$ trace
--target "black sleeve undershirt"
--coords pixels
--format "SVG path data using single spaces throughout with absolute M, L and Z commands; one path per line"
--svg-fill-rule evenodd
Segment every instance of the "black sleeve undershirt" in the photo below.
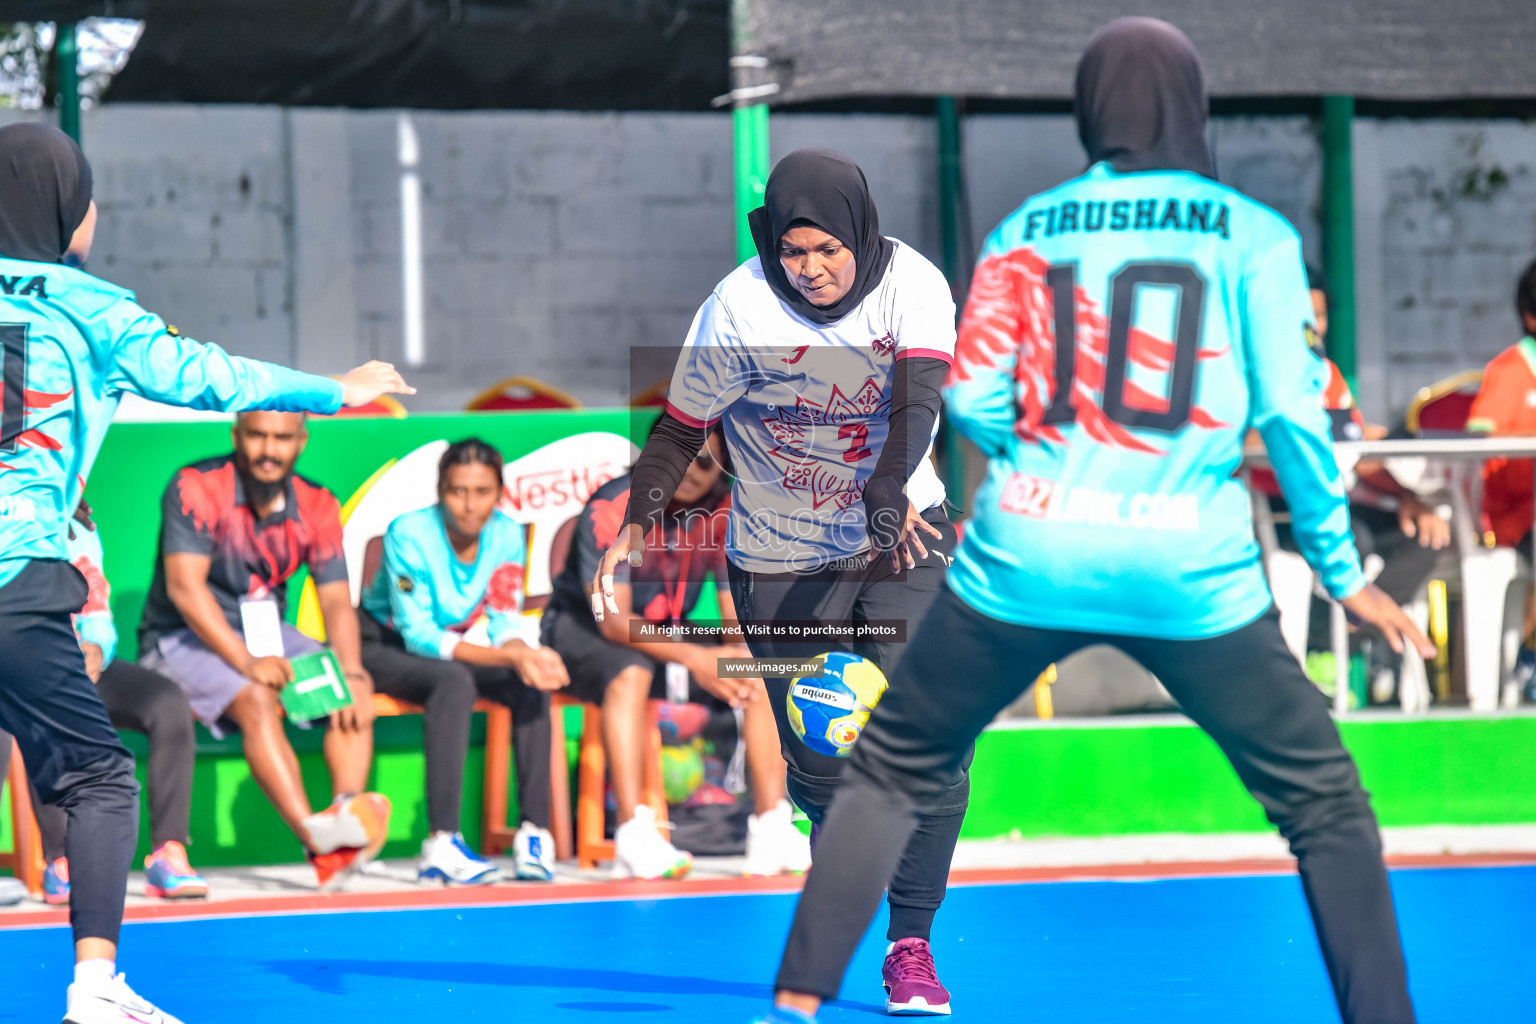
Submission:
M 904 487 L 928 451 L 942 401 L 941 390 L 947 377 L 949 366 L 944 360 L 931 357 L 911 357 L 897 361 L 893 378 L 889 433 L 863 495 L 871 544 L 876 551 L 889 551 L 902 540 L 908 503 Z
M 631 485 L 626 524 L 639 524 L 647 537 L 660 522 L 661 516 L 680 484 L 689 464 L 703 447 L 707 433 L 706 428 L 691 426 L 677 419 L 669 410 L 665 412 L 647 440 L 631 471 Z

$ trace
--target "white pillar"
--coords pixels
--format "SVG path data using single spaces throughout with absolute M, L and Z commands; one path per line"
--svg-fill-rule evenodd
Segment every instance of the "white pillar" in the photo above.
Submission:
M 421 366 L 426 360 L 424 326 L 421 197 L 421 187 L 418 169 L 420 148 L 412 116 L 403 111 L 398 117 L 398 158 L 400 166 L 403 345 L 405 361 L 408 366 Z

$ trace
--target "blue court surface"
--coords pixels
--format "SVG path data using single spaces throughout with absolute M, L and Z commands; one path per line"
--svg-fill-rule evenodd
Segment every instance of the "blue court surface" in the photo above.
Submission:
M 271 1020 L 286 1024 L 479 1020 L 543 1022 L 643 1021 L 744 1023 L 762 1010 L 796 897 L 783 893 L 443 909 L 398 910 L 133 923 L 126 927 L 120 965 L 136 988 L 191 1024 Z M 955 994 L 955 1021 L 1126 1022 L 1149 1024 L 1230 1021 L 1306 1024 L 1338 1021 L 1295 876 L 1248 876 L 958 886 L 952 890 L 933 937 L 942 977 Z M 1536 866 L 1398 870 L 1393 877 L 1420 1022 L 1497 1024 L 1536 1021 Z M 0 1021 L 58 1021 L 69 972 L 65 929 L 0 929 Z M 875 1020 L 883 1008 L 879 975 L 884 932 L 865 938 L 839 1002 L 823 1011 L 825 1021 Z

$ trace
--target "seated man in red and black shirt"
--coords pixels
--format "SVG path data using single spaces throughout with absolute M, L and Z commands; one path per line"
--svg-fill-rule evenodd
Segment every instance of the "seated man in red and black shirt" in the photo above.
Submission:
M 308 437 L 303 414 L 247 411 L 233 426 L 234 453 L 188 465 L 175 475 L 164 493 L 159 555 L 139 634 L 141 662 L 175 681 L 185 692 L 195 714 L 215 735 L 238 728 L 252 773 L 280 816 L 304 845 L 323 886 L 339 881 L 378 852 L 385 836 L 389 807 L 384 796 L 363 793 L 372 757 L 372 683 L 361 662 L 358 622 L 351 602 L 337 500 L 329 491 L 292 473 Z M 283 621 L 288 579 L 306 563 L 314 580 L 327 635 L 354 697 L 353 705 L 332 714 L 323 749 L 336 797 L 330 809 L 312 814 L 295 754 L 285 734 L 279 693 L 294 677 L 288 658 L 321 650 L 322 646 Z
M 715 699 L 744 709 L 742 728 L 757 812 L 749 821 L 746 873 L 761 876 L 807 870 L 810 846 L 791 820 L 778 732 L 760 679 L 719 676 L 719 659 L 751 657 L 741 642 L 704 644 L 643 639 L 632 626 L 677 623 L 693 612 L 707 578 L 725 579 L 724 544 L 731 480 L 722 430 L 717 424 L 682 478 L 648 547 L 643 567 L 620 566 L 614 574 L 616 611 L 597 624 L 591 612 L 590 584 L 602 555 L 617 537 L 629 501 L 630 476 L 615 477 L 593 492 L 578 519 L 566 565 L 555 581 L 541 624 L 542 643 L 562 656 L 570 678 L 567 695 L 602 706 L 603 735 L 616 804 L 615 877 L 680 877 L 691 868 L 691 859 L 663 837 L 649 807 L 641 802 L 647 701 L 654 697 L 708 702 Z M 728 589 L 716 592 L 723 621 L 734 626 L 737 614 Z

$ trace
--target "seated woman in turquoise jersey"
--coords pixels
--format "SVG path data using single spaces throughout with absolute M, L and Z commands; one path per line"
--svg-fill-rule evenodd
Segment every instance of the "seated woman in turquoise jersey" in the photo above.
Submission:
M 470 438 L 448 446 L 439 463 L 438 503 L 397 517 L 385 533 L 382 565 L 363 594 L 361 622 L 363 664 L 374 677 L 375 691 L 423 706 L 429 834 L 423 845 L 418 878 L 447 884 L 476 885 L 496 881 L 500 870 L 467 846 L 458 827 L 472 708 L 478 696 L 504 704 L 512 710 L 515 776 L 522 820 L 514 842 L 515 875 L 521 879 L 552 881 L 554 852 L 549 826 L 550 744 L 549 693 L 568 684 L 564 663 L 552 650 L 530 647 L 520 637 L 526 550 L 522 526 L 496 508 L 502 489 L 502 456 L 482 440 Z M 471 633 L 483 615 L 486 621 L 486 638 Z

